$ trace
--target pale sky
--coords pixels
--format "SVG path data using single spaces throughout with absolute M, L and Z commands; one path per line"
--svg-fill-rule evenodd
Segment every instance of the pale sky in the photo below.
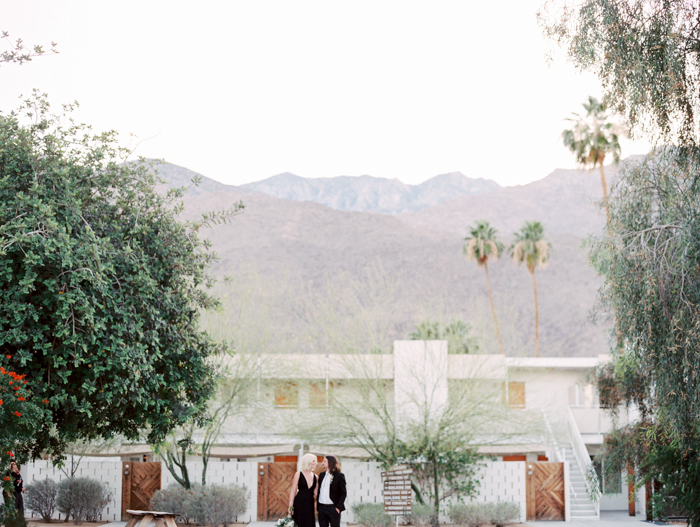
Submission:
M 33 45 L 57 42 L 60 54 L 39 58 L 22 66 L 0 64 L 0 108 L 4 113 L 18 106 L 18 97 L 36 88 L 48 93 L 53 106 L 76 100 L 81 104 L 78 117 L 98 130 L 116 129 L 127 144 L 131 133 L 145 141 L 139 144 L 136 154 L 162 158 L 228 184 L 244 184 L 287 171 L 305 177 L 359 176 L 365 174 L 416 184 L 441 173 L 459 171 L 470 177 L 490 178 L 502 185 L 524 184 L 544 177 L 557 167 L 574 168 L 576 163 L 559 138 L 566 118 L 590 95 L 600 96 L 600 85 L 592 75 L 580 76 L 561 54 L 550 68 L 543 58 L 548 47 L 534 18 L 542 0 L 393 2 L 383 1 L 231 1 L 225 2 L 0 0 L 0 29 Z M 623 142 L 623 156 L 646 152 L 646 145 Z

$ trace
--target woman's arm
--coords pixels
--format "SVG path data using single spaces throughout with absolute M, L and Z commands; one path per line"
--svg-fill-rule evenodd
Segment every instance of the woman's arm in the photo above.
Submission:
M 314 488 L 314 500 L 316 501 L 318 497 L 319 488 L 320 486 L 318 478 L 314 473 L 314 477 L 316 480 L 316 484 Z
M 300 472 L 296 472 L 293 479 L 292 486 L 290 491 L 289 506 L 288 512 L 292 513 L 291 512 L 291 509 L 294 503 L 294 499 L 296 494 L 299 478 Z

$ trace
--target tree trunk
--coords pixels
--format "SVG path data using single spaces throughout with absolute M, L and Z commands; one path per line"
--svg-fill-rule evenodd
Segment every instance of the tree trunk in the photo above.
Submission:
M 440 482 L 438 476 L 438 472 L 439 468 L 437 459 L 433 459 L 433 473 L 434 495 L 434 509 L 435 517 L 433 525 L 436 527 L 440 526 L 439 516 L 440 494 L 439 496 L 440 486 Z
M 538 308 L 537 289 L 536 278 L 535 272 L 532 272 L 533 282 L 534 297 L 535 313 L 535 357 L 539 357 L 539 334 L 538 321 L 539 317 Z
M 484 266 L 487 282 L 487 287 L 490 303 L 492 313 L 494 320 L 497 338 L 501 355 L 505 353 L 504 352 L 502 345 L 499 328 L 495 311 L 491 288 L 489 272 L 488 271 L 488 261 L 484 261 Z

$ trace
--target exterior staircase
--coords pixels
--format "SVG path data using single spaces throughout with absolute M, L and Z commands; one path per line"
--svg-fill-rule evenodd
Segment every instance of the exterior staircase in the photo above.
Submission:
M 570 518 L 572 521 L 577 520 L 599 520 L 594 503 L 589 499 L 586 488 L 586 484 L 584 475 L 581 471 L 573 450 L 571 447 L 564 447 L 565 460 L 569 463 L 569 477 L 571 485 L 570 490 Z

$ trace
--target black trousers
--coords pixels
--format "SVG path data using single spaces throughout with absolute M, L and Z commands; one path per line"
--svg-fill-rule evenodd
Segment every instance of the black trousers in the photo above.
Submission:
M 337 512 L 335 506 L 331 505 L 319 504 L 318 507 L 318 517 L 319 527 L 340 527 L 340 518 L 341 514 Z
M 14 493 L 15 499 L 15 504 L 17 511 L 23 515 L 24 511 L 23 496 L 21 491 Z

